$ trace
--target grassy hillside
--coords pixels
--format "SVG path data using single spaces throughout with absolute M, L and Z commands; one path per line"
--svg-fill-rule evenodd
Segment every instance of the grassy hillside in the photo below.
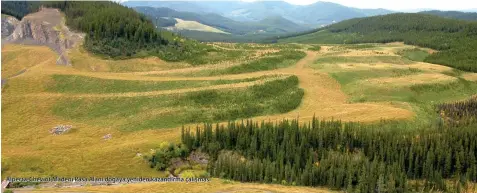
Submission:
M 2 2 L 2 13 L 8 13 L 23 17 L 25 14 L 36 11 L 41 6 L 57 8 L 64 12 L 66 17 L 66 22 L 69 27 L 86 33 L 84 47 L 93 53 L 114 58 L 123 58 L 149 56 L 153 55 L 168 60 L 184 60 L 190 58 L 194 55 L 204 53 L 208 48 L 194 41 L 185 39 L 177 35 L 167 31 L 157 31 L 152 22 L 142 15 L 129 8 L 113 2 L 81 2 L 59 1 L 57 2 L 29 2 L 25 3 L 13 2 Z
M 163 24 L 164 22 L 169 23 L 171 22 L 164 21 L 164 18 L 177 18 L 190 21 L 196 21 L 202 24 L 217 28 L 235 35 L 241 35 L 261 33 L 273 33 L 271 34 L 302 31 L 310 28 L 308 28 L 300 25 L 279 16 L 273 16 L 265 18 L 258 22 L 241 22 L 230 19 L 214 13 L 209 13 L 205 14 L 188 12 L 182 12 L 167 8 L 162 7 L 158 8 L 141 6 L 133 8 L 137 11 L 146 15 L 158 26 L 163 26 L 168 27 Z M 211 34 L 212 36 L 216 34 Z
M 219 29 L 215 28 L 211 26 L 205 25 L 201 23 L 194 21 L 190 21 L 184 20 L 177 18 L 173 18 L 175 19 L 177 23 L 173 26 L 168 27 L 165 29 L 170 29 L 179 31 L 183 30 L 202 31 L 216 33 L 221 33 L 228 34 L 228 32 L 225 32 Z
M 250 31 L 254 31 L 259 29 L 258 26 L 250 26 L 243 23 L 232 20 L 216 14 L 201 14 L 189 12 L 181 12 L 177 11 L 167 8 L 140 7 L 135 7 L 134 9 L 141 13 L 147 15 L 154 22 L 158 23 L 155 18 L 169 17 L 192 21 L 196 21 L 205 25 L 213 26 L 228 32 L 238 34 L 244 34 Z
M 181 142 L 181 125 L 194 127 L 202 122 L 219 122 L 226 127 L 228 120 L 252 119 L 256 121 L 277 121 L 299 117 L 302 123 L 310 123 L 314 116 L 329 120 L 356 121 L 370 123 L 382 120 L 402 120 L 394 128 L 406 136 L 405 141 L 411 139 L 408 135 L 425 137 L 427 133 L 406 133 L 440 123 L 434 108 L 434 104 L 465 99 L 477 93 L 477 73 L 464 73 L 445 66 L 413 61 L 422 59 L 424 49 L 401 44 L 317 45 L 285 44 L 248 44 L 210 43 L 217 51 L 205 56 L 195 57 L 196 61 L 205 60 L 209 62 L 200 65 L 164 61 L 157 58 L 137 58 L 125 60 L 110 60 L 97 57 L 77 47 L 71 49 L 72 67 L 55 65 L 55 52 L 43 46 L 7 45 L 2 46 L 2 73 L 12 74 L 23 71 L 21 75 L 9 79 L 2 89 L 2 119 L 7 120 L 2 123 L 2 175 L 16 177 L 43 176 L 88 177 L 92 176 L 145 177 L 166 177 L 171 170 L 158 171 L 147 163 L 154 150 L 164 144 Z M 386 149 L 373 152 L 358 146 L 347 148 L 341 137 L 353 137 L 354 145 L 367 144 L 371 138 L 378 142 L 395 142 L 396 140 L 383 141 L 400 135 L 362 135 L 332 122 L 322 124 L 326 135 L 302 135 L 310 137 L 323 137 L 322 146 L 302 140 L 283 140 L 295 145 L 275 148 L 283 142 L 264 135 L 269 142 L 255 143 L 255 137 L 239 135 L 240 140 L 257 145 L 257 155 L 253 155 L 247 145 L 242 153 L 247 165 L 268 160 L 260 152 L 281 152 L 262 149 L 264 143 L 277 150 L 284 149 L 287 162 L 263 175 L 257 179 L 254 171 L 238 165 L 239 171 L 232 173 L 225 171 L 230 166 L 227 162 L 215 172 L 190 164 L 176 169 L 174 174 L 207 176 L 268 183 L 322 186 L 343 190 L 367 192 L 379 181 L 389 182 L 387 187 L 392 187 L 392 180 L 410 183 L 394 185 L 399 188 L 406 184 L 413 191 L 422 186 L 413 186 L 414 179 L 431 179 L 419 170 L 408 174 L 398 170 L 384 173 L 394 175 L 381 177 L 364 171 L 378 171 L 372 163 L 380 165 L 384 161 L 371 159 L 383 156 L 392 159 L 385 163 L 390 167 L 401 165 L 395 159 L 408 159 L 408 151 L 418 160 L 414 165 L 426 165 L 427 171 L 441 171 L 442 165 L 422 164 L 428 152 L 439 153 L 428 149 L 415 155 L 417 149 L 401 148 L 402 153 L 391 156 L 385 153 L 394 147 L 409 144 L 383 145 Z M 79 187 L 74 191 L 147 192 L 155 188 L 189 188 L 191 192 L 224 191 L 236 191 L 223 187 L 231 187 L 214 177 L 212 182 L 193 189 L 185 184 L 161 183 L 102 187 L 98 186 Z M 54 135 L 48 132 L 57 125 L 72 125 L 74 129 L 61 135 Z M 303 164 L 309 153 L 307 146 L 318 152 L 317 165 Z M 466 152 L 462 159 L 453 152 L 451 161 L 471 162 Z M 473 175 L 467 165 L 462 165 L 462 176 Z M 317 179 L 308 183 L 302 170 L 315 171 L 308 179 Z M 341 162 L 356 155 L 362 161 Z M 467 139 L 453 134 L 451 128 L 445 136 Z M 353 181 L 342 171 L 357 174 Z M 263 191 L 278 185 L 261 185 Z M 279 163 L 280 159 L 273 154 L 269 159 Z M 269 191 L 286 192 L 281 186 Z M 371 170 L 362 170 L 368 163 L 373 165 Z M 239 189 L 243 192 L 256 191 L 245 185 L 247 189 Z M 453 166 L 445 177 L 456 173 Z M 369 176 L 369 182 L 361 182 L 364 175 Z M 236 174 L 245 172 L 249 173 L 239 179 Z M 311 192 L 295 186 L 297 192 Z M 217 147 L 214 140 L 207 149 Z M 38 63 L 23 63 L 30 58 Z M 331 175 L 337 176 L 330 181 L 325 179 Z M 40 188 L 31 191 L 52 191 Z M 333 152 L 337 152 L 337 157 L 329 156 Z M 272 131 L 283 131 L 281 126 Z M 444 138 L 443 143 L 454 139 Z M 218 163 L 211 158 L 208 163 Z M 221 145 L 218 149 L 230 149 Z M 110 133 L 112 138 L 104 139 Z M 385 127 L 378 131 L 388 131 Z M 413 144 L 423 144 L 425 140 Z M 457 146 L 448 149 L 455 151 Z M 366 134 L 371 132 L 361 129 Z
M 430 11 L 423 11 L 418 13 L 434 15 L 447 18 L 450 18 L 464 20 L 473 21 L 477 21 L 477 13 L 466 12 L 452 11 L 445 11 L 434 10 Z
M 320 1 L 313 4 L 300 8 L 294 13 L 297 18 L 301 18 L 305 22 L 319 25 L 326 24 L 324 25 L 332 24 L 334 20 L 336 22 L 342 21 L 348 19 L 361 17 L 372 16 L 382 14 L 387 14 L 392 12 L 388 10 L 378 9 L 361 9 L 349 7 L 334 3 Z
M 255 42 L 266 43 L 272 43 L 274 38 L 278 34 L 257 34 L 239 35 L 220 33 L 206 32 L 202 31 L 186 30 L 182 30 L 178 32 L 176 32 L 183 36 L 205 42 L 225 42 L 248 43 Z
M 264 31 L 279 32 L 285 32 L 302 31 L 308 29 L 309 29 L 293 22 L 281 16 L 271 16 L 263 19 L 258 22 L 257 21 L 257 25 L 263 25 L 270 26 Z
M 304 34 L 297 34 L 282 38 L 278 42 L 317 43 L 336 43 L 340 44 L 369 43 L 403 42 L 408 44 L 431 48 L 440 51 L 426 57 L 424 61 L 453 67 L 467 71 L 477 72 L 477 56 L 474 51 L 477 50 L 477 23 L 444 18 L 436 16 L 421 14 L 398 13 L 389 15 L 352 19 L 348 20 Z

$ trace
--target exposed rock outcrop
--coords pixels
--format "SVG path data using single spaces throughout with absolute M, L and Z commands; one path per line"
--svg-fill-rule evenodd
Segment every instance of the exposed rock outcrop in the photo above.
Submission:
M 83 38 L 82 34 L 71 32 L 65 24 L 65 19 L 59 10 L 55 9 L 43 8 L 38 12 L 27 15 L 19 22 L 15 29 L 4 41 L 12 43 L 44 45 L 48 46 L 54 50 L 60 55 L 57 60 L 57 64 L 70 65 L 67 55 L 66 50 L 72 47 Z
M 60 135 L 65 133 L 69 131 L 73 126 L 69 125 L 59 125 L 55 127 L 50 130 L 50 133 L 54 135 Z
M 4 38 L 8 36 L 13 33 L 13 32 L 20 21 L 18 20 L 14 17 L 10 16 L 6 16 L 2 15 L 1 20 L 1 37 Z

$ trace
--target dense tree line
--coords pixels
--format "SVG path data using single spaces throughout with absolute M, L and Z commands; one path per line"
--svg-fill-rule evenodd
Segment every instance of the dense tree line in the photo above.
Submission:
M 66 16 L 66 24 L 73 29 L 86 33 L 84 47 L 88 50 L 94 53 L 115 58 L 126 58 L 130 57 L 155 55 L 167 60 L 184 60 L 205 52 L 210 48 L 195 41 L 184 38 L 167 31 L 158 31 L 151 21 L 144 16 L 131 9 L 114 2 L 63 1 L 54 1 L 52 2 L 28 2 L 2 3 L 2 12 L 18 12 L 20 16 L 30 12 L 37 11 L 39 7 L 48 7 L 57 8 L 64 12 Z M 3 5 L 8 5 L 5 9 Z
M 208 170 L 213 176 L 248 182 L 280 183 L 294 185 L 319 186 L 326 186 L 351 192 L 402 192 L 422 190 L 446 190 L 459 191 L 462 186 L 450 186 L 449 179 L 459 184 L 465 184 L 469 181 L 477 183 L 477 131 L 474 124 L 457 127 L 449 127 L 442 125 L 436 128 L 419 129 L 415 128 L 406 128 L 401 124 L 386 122 L 370 125 L 350 122 L 330 121 L 319 121 L 315 119 L 309 123 L 301 125 L 295 120 L 291 121 L 286 120 L 276 123 L 260 123 L 248 121 L 237 123 L 230 123 L 226 126 L 205 124 L 202 130 L 198 128 L 193 132 L 189 129 L 182 129 L 182 141 L 189 149 L 205 151 L 212 157 Z
M 444 18 L 436 16 L 424 14 L 399 13 L 386 15 L 362 18 L 357 18 L 344 21 L 304 34 L 295 34 L 281 38 L 297 37 L 303 36 L 303 41 L 311 41 L 314 43 L 343 43 L 347 44 L 360 43 L 377 43 L 400 42 L 439 50 L 439 52 L 430 55 L 424 60 L 427 62 L 441 64 L 457 68 L 463 70 L 477 72 L 477 54 L 475 54 L 477 49 L 477 23 L 473 22 Z
M 1 13 L 13 16 L 20 20 L 26 15 L 37 10 L 40 3 L 36 2 L 18 1 L 1 1 Z
M 436 10 L 433 10 L 429 11 L 423 11 L 418 13 L 434 15 L 443 17 L 447 18 L 451 18 L 464 20 L 473 21 L 477 21 L 477 13 L 471 12 L 450 11 L 442 11 Z
M 459 126 L 459 125 L 463 125 L 472 124 L 477 122 L 477 96 L 472 98 L 464 101 L 460 101 L 452 103 L 447 103 L 438 105 L 438 111 L 441 116 L 443 120 L 442 119 L 443 124 Z

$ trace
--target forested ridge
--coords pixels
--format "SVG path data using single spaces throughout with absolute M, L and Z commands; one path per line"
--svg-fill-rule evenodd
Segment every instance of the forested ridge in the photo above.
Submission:
M 442 114 L 449 114 L 455 121 L 451 121 L 444 115 L 437 123 L 425 128 L 415 128 L 394 122 L 384 122 L 373 125 L 350 122 L 332 121 L 320 121 L 316 119 L 306 124 L 300 124 L 295 120 L 272 123 L 245 121 L 224 126 L 205 124 L 203 128 L 192 130 L 182 128 L 182 149 L 207 152 L 211 157 L 207 171 L 213 176 L 245 182 L 279 183 L 289 185 L 316 186 L 324 186 L 349 192 L 415 192 L 430 191 L 461 192 L 468 191 L 477 180 L 477 136 L 475 111 L 469 109 L 475 108 L 475 99 L 467 101 L 439 105 L 436 110 Z
M 26 15 L 37 10 L 39 2 L 16 1 L 1 1 L 1 13 L 13 16 L 20 20 Z
M 253 31 L 259 30 L 262 26 L 254 25 L 248 25 L 245 23 L 235 21 L 217 14 L 201 14 L 189 12 L 181 12 L 167 8 L 161 7 L 157 8 L 151 7 L 144 7 L 135 7 L 134 9 L 141 13 L 142 13 L 150 17 L 154 21 L 157 19 L 164 17 L 179 18 L 185 20 L 192 21 L 196 21 L 206 25 L 212 26 L 230 33 L 239 34 L 244 34 L 248 32 Z M 158 20 L 156 24 L 162 25 Z
M 472 21 L 477 21 L 477 13 L 473 12 L 469 12 L 451 11 L 445 11 L 433 10 L 429 11 L 423 11 L 418 13 L 434 15 L 443 17 L 450 18 L 458 19 Z
M 182 12 L 163 7 L 151 7 L 139 6 L 134 8 L 135 10 L 148 16 L 157 26 L 166 27 L 173 26 L 176 24 L 175 20 L 169 18 L 177 18 L 189 21 L 196 21 L 202 24 L 206 25 L 228 32 L 230 34 L 199 31 L 195 30 L 181 30 L 177 32 L 184 36 L 192 38 L 200 41 L 215 42 L 213 41 L 230 42 L 260 42 L 269 43 L 265 40 L 280 34 L 284 34 L 288 32 L 293 32 L 306 30 L 310 28 L 296 24 L 282 17 L 276 16 L 271 16 L 256 22 L 241 22 L 230 19 L 214 13 L 203 14 L 188 12 Z
M 66 17 L 66 24 L 71 28 L 86 33 L 84 47 L 88 50 L 100 55 L 116 58 L 123 58 L 147 56 L 158 56 L 164 59 L 174 61 L 181 60 L 185 60 L 199 54 L 207 51 L 208 47 L 196 41 L 184 38 L 170 32 L 157 30 L 150 20 L 143 15 L 131 9 L 114 2 L 66 1 L 40 2 L 2 2 L 2 13 L 12 14 L 17 17 L 20 18 L 29 13 L 38 11 L 40 7 L 46 7 L 57 8 L 64 12 Z
M 285 42 L 318 43 L 338 43 L 343 44 L 366 43 L 376 43 L 403 42 L 407 44 L 431 48 L 440 51 L 430 55 L 424 60 L 427 62 L 445 65 L 467 71 L 477 72 L 477 23 L 445 18 L 424 14 L 401 13 L 379 16 L 351 19 L 306 33 L 295 34 L 280 38 Z

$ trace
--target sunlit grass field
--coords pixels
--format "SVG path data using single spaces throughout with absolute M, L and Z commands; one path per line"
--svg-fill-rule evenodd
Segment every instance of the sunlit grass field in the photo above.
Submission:
M 180 142 L 180 126 L 194 126 L 203 122 L 224 122 L 243 119 L 268 120 L 272 121 L 298 117 L 307 122 L 313 115 L 325 119 L 334 118 L 372 123 L 385 119 L 393 119 L 414 124 L 418 122 L 432 122 L 434 118 L 434 104 L 464 99 L 477 94 L 477 84 L 474 73 L 461 72 L 448 67 L 420 62 L 428 50 L 400 44 L 322 45 L 277 44 L 239 44 L 215 43 L 215 50 L 206 56 L 200 56 L 195 63 L 169 63 L 156 58 L 140 58 L 125 60 L 111 60 L 94 56 L 79 47 L 70 50 L 72 67 L 55 65 L 57 54 L 42 46 L 6 45 L 2 46 L 2 78 L 9 78 L 2 88 L 2 176 L 28 177 L 33 176 L 120 176 L 125 177 L 148 176 L 165 177 L 165 173 L 149 168 L 147 162 L 137 153 L 146 153 L 155 148 L 162 142 Z M 143 184 L 108 187 L 86 187 L 82 189 L 67 189 L 73 191 L 79 190 L 114 192 L 138 192 L 159 189 L 166 191 L 180 187 L 189 192 L 233 191 L 240 186 L 241 191 L 314 192 L 326 192 L 326 190 L 274 185 L 242 184 L 213 179 L 212 183 L 195 186 L 167 184 Z M 49 133 L 50 129 L 61 124 L 73 125 L 73 129 L 68 133 L 56 136 Z M 112 138 L 106 141 L 102 138 L 110 133 Z

